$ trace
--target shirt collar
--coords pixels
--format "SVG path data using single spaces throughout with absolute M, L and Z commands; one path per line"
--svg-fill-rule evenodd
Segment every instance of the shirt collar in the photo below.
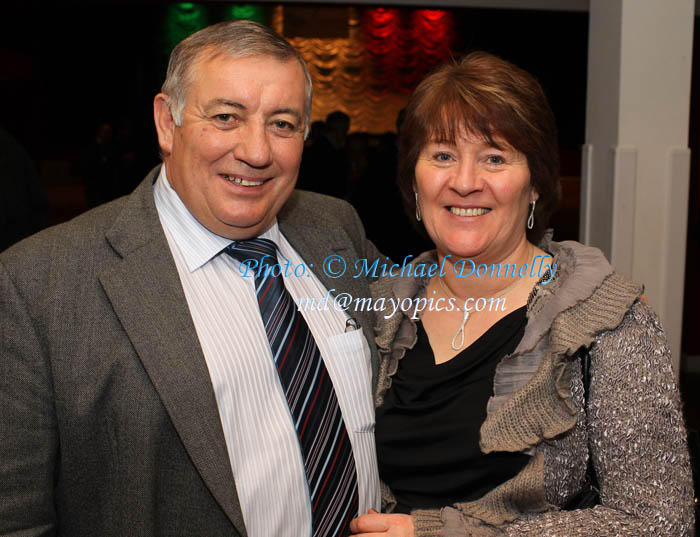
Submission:
M 200 223 L 189 211 L 177 193 L 170 185 L 166 174 L 165 165 L 162 165 L 159 175 L 154 186 L 154 195 L 155 203 L 162 225 L 169 233 L 181 252 L 189 271 L 193 272 L 207 263 L 216 256 L 233 241 L 212 232 Z M 259 237 L 271 240 L 276 244 L 280 245 L 280 233 L 276 218 L 273 225 Z

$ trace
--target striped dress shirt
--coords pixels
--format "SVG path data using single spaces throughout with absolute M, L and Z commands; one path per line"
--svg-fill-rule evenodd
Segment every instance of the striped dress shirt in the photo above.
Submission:
M 249 537 L 298 537 L 311 535 L 311 506 L 303 461 L 297 435 L 275 366 L 258 308 L 253 276 L 244 277 L 239 262 L 220 252 L 232 242 L 209 231 L 194 218 L 168 182 L 163 165 L 154 187 L 156 208 L 178 270 L 193 321 L 211 377 L 244 520 Z M 360 513 L 380 507 L 379 483 L 374 440 L 374 412 L 370 386 L 371 382 L 370 352 L 362 330 L 345 331 L 347 315 L 332 308 L 322 311 L 300 308 L 315 339 L 334 386 L 353 450 L 357 470 Z M 285 285 L 295 302 L 307 298 L 323 299 L 328 292 L 315 275 L 284 278 Z M 275 241 L 283 258 L 295 267 L 304 262 L 283 236 L 276 223 L 260 237 Z

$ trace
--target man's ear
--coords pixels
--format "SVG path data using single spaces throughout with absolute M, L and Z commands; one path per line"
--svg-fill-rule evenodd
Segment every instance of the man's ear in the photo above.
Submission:
M 159 145 L 164 155 L 171 155 L 173 142 L 175 126 L 175 122 L 169 104 L 169 98 L 166 94 L 160 93 L 154 97 L 154 121 L 158 137 Z

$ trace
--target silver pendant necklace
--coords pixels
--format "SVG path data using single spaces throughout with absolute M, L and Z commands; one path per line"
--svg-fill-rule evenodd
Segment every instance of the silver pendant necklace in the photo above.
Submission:
M 471 310 L 465 307 L 462 320 L 452 339 L 451 346 L 453 350 L 458 351 L 463 347 L 465 338 L 465 327 L 470 316 Z M 442 278 L 438 277 L 438 281 L 445 294 L 458 300 L 462 300 L 462 304 L 466 302 L 451 291 L 444 282 Z M 504 295 L 517 285 L 521 281 L 518 279 L 490 298 L 497 298 Z

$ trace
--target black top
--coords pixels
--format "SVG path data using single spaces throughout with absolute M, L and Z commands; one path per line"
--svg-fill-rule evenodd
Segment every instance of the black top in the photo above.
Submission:
M 526 307 L 522 306 L 498 321 L 474 343 L 447 362 L 437 365 L 422 323 L 418 323 L 418 341 L 399 362 L 398 369 L 386 394 L 382 406 L 377 409 L 375 434 L 381 479 L 390 486 L 398 502 L 395 512 L 408 513 L 413 508 L 434 508 L 477 499 L 517 474 L 531 458 L 521 453 L 494 453 L 486 455 L 479 450 L 479 430 L 486 418 L 486 405 L 493 391 L 493 383 L 496 367 L 503 357 L 513 352 L 523 336 L 526 324 Z

